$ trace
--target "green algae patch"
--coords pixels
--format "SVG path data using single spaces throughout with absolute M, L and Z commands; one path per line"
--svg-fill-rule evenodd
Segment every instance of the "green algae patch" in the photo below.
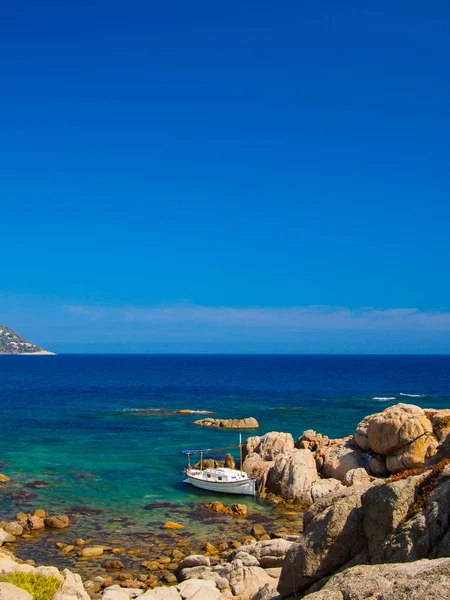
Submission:
M 60 582 L 56 577 L 52 576 L 47 577 L 39 573 L 32 572 L 28 573 L 17 572 L 6 575 L 0 576 L 0 581 L 3 582 L 9 583 L 27 591 L 31 594 L 34 600 L 51 600 L 58 590 L 60 586 Z

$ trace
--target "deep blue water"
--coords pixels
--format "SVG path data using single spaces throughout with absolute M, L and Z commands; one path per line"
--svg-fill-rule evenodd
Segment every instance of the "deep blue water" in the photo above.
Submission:
M 14 478 L 13 486 L 1 491 L 2 513 L 39 506 L 65 511 L 77 504 L 105 510 L 108 516 L 125 512 L 139 524 L 148 522 L 149 514 L 143 507 L 151 502 L 166 501 L 189 505 L 206 496 L 180 482 L 185 462 L 179 451 L 185 448 L 237 445 L 237 432 L 203 429 L 192 424 L 196 417 L 169 414 L 176 409 L 212 410 L 220 417 L 256 417 L 261 425 L 259 434 L 272 430 L 289 431 L 296 439 L 306 429 L 312 428 L 333 437 L 351 434 L 361 418 L 397 402 L 415 403 L 423 407 L 450 407 L 450 356 L 243 356 L 61 355 L 37 357 L 0 357 L 1 461 L 7 463 L 0 470 Z M 35 498 L 11 498 L 11 490 L 24 489 L 36 494 Z M 168 414 L 148 414 L 131 410 L 140 408 L 164 409 Z M 34 479 L 49 483 L 45 488 L 29 488 L 25 484 Z

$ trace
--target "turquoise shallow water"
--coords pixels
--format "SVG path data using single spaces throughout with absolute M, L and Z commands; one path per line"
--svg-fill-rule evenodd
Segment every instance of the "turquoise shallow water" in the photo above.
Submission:
M 238 433 L 201 428 L 192 424 L 197 416 L 173 414 L 178 409 L 210 410 L 220 417 L 256 417 L 260 423 L 259 434 L 272 430 L 289 431 L 295 438 L 310 427 L 333 437 L 350 434 L 362 417 L 397 402 L 411 402 L 426 407 L 450 407 L 450 356 L 380 356 L 78 356 L 62 355 L 53 357 L 0 357 L 1 462 L 6 463 L 0 468 L 14 480 L 1 490 L 1 517 L 40 507 L 73 515 L 76 532 L 81 535 L 109 528 L 121 535 L 127 532 L 151 534 L 161 533 L 161 525 L 166 519 L 183 520 L 187 532 L 205 536 L 217 533 L 217 521 L 196 510 L 197 503 L 218 498 L 181 483 L 185 460 L 180 450 L 195 447 L 219 447 L 238 444 Z M 272 512 L 272 507 L 246 498 L 250 511 L 261 518 Z M 157 409 L 151 413 L 135 411 L 140 408 Z M 101 513 L 86 516 L 87 508 Z M 127 522 L 113 521 L 126 516 Z M 171 506 L 157 505 L 169 502 Z

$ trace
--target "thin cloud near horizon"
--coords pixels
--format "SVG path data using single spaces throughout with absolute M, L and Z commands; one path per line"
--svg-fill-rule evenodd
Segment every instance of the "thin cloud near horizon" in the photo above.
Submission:
M 85 320 L 130 323 L 139 323 L 153 325 L 195 324 L 233 327 L 233 326 L 268 329 L 287 328 L 294 330 L 318 329 L 323 330 L 427 330 L 450 331 L 450 310 L 422 311 L 416 308 L 397 308 L 379 309 L 367 307 L 355 309 L 320 305 L 289 307 L 244 307 L 195 305 L 183 303 L 163 306 L 147 307 L 125 307 L 117 308 L 101 306 L 77 305 L 66 305 L 64 309 Z

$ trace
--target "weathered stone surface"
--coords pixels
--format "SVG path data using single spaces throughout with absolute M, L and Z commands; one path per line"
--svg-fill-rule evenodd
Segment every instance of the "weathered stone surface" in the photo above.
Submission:
M 340 444 L 331 448 L 323 457 L 323 465 L 321 473 L 323 477 L 336 479 L 343 481 L 345 476 L 348 471 L 362 467 L 365 460 L 364 454 L 356 445 L 352 437 L 346 439 Z
M 356 485 L 332 493 L 313 504 L 304 517 L 304 534 L 299 543 L 293 544 L 287 552 L 283 565 L 278 590 L 283 595 L 288 595 L 301 590 L 315 581 L 325 577 L 344 565 L 365 548 L 365 541 L 363 522 L 363 511 L 361 505 L 361 496 L 367 490 L 367 486 Z
M 274 432 L 269 432 L 262 436 L 255 436 L 248 438 L 244 448 L 244 452 L 245 456 L 253 454 L 258 454 L 263 461 L 273 461 L 277 456 L 286 452 L 294 450 L 294 441 L 292 436 L 290 433 Z
M 402 447 L 392 454 L 386 457 L 386 464 L 387 468 L 390 473 L 397 473 L 404 470 L 424 466 L 430 464 L 432 459 L 436 455 L 438 447 L 438 443 L 434 435 L 430 434 L 425 434 L 416 439 L 412 442 Z
M 425 413 L 431 422 L 432 423 L 433 431 L 439 442 L 445 441 L 448 436 L 450 432 L 450 409 L 436 410 L 426 410 L 425 408 Z
M 236 419 L 223 419 L 207 418 L 198 420 L 193 423 L 200 426 L 215 428 L 234 429 L 252 429 L 259 428 L 259 424 L 255 418 L 249 417 L 250 418 Z
M 3 526 L 3 530 L 12 535 L 17 537 L 22 535 L 23 533 L 23 526 L 21 525 L 16 521 L 10 521 L 12 522 L 8 522 Z
M 189 555 L 181 560 L 177 568 L 180 570 L 187 568 L 189 568 L 201 566 L 205 566 L 209 567 L 211 563 L 209 557 L 202 555 Z
M 177 590 L 175 586 L 170 587 L 159 587 L 148 591 L 139 597 L 142 600 L 181 600 L 181 597 Z
M 364 565 L 352 567 L 331 577 L 321 590 L 307 595 L 308 600 L 411 600 L 448 600 L 450 596 L 450 557 L 436 560 L 423 560 L 402 564 Z
M 358 468 L 356 469 L 352 469 L 346 473 L 343 480 L 343 484 L 348 487 L 357 484 L 367 484 L 371 483 L 371 478 L 367 472 L 364 468 Z
M 330 445 L 330 439 L 326 436 L 319 433 L 313 430 L 305 430 L 302 435 L 295 443 L 295 447 L 299 449 L 308 449 L 313 452 L 317 451 L 321 447 Z
M 111 588 L 106 589 L 103 594 L 102 596 L 102 600 L 129 600 L 129 597 L 127 593 L 122 589 L 118 586 L 117 585 L 117 589 L 110 589 L 112 588 L 116 588 L 116 586 L 111 586 Z
M 103 555 L 104 550 L 102 546 L 85 546 L 78 551 L 78 556 L 82 558 L 94 558 L 99 557 Z
M 376 453 L 384 455 L 392 454 L 402 446 L 409 444 L 421 436 L 427 433 L 432 435 L 433 431 L 431 423 L 421 408 L 413 405 L 405 404 L 398 404 L 387 408 L 382 412 L 375 415 L 370 419 L 368 426 L 368 438 L 370 448 Z
M 39 530 L 44 528 L 45 524 L 43 519 L 35 515 L 33 515 L 28 517 L 28 526 L 29 526 L 31 530 Z
M 280 598 L 277 591 L 270 584 L 266 584 L 253 596 L 252 600 L 274 600 Z
M 16 540 L 15 536 L 11 534 L 6 532 L 5 530 L 0 528 L 0 546 L 4 543 L 8 543 L 16 541 Z
M 60 529 L 67 528 L 70 524 L 68 516 L 64 515 L 60 515 L 56 516 L 49 516 L 44 518 L 44 523 L 47 528 Z
M 365 452 L 371 449 L 370 448 L 368 437 L 368 426 L 370 421 L 377 413 L 371 415 L 367 416 L 357 425 L 356 430 L 354 437 L 355 443 Z
M 10 481 L 10 478 L 4 474 L 0 473 L 0 482 L 5 483 Z
M 424 479 L 424 475 L 407 478 L 377 486 L 370 487 L 361 499 L 364 513 L 364 531 L 368 541 L 369 554 L 373 555 L 377 554 L 383 542 L 406 517 L 415 499 L 418 485 Z
M 230 556 L 230 560 L 234 560 L 236 558 L 240 558 L 240 553 L 244 553 L 250 555 L 256 559 L 259 566 L 266 568 L 277 567 L 282 565 L 285 555 L 293 543 L 282 538 L 277 539 L 274 539 L 261 541 L 254 544 L 247 544 L 242 546 L 233 552 Z
M 9 552 L 4 550 L 4 548 L 0 548 L 0 574 L 6 574 L 12 571 L 17 567 L 18 563 L 14 559 L 13 555 Z
M 33 596 L 27 591 L 9 583 L 4 582 L 0 582 L 0 600 L 33 600 Z
M 202 588 L 213 589 L 217 590 L 214 582 L 210 580 L 192 579 L 184 581 L 177 585 L 177 590 L 183 600 L 189 599 L 197 592 Z
M 314 458 L 310 450 L 304 449 L 283 453 L 277 457 L 267 476 L 266 487 L 267 491 L 271 492 L 290 502 L 305 505 L 310 505 L 312 501 L 310 490 L 313 483 L 319 479 Z
M 262 568 L 254 566 L 250 567 L 244 566 L 241 560 L 236 559 L 228 563 L 218 570 L 219 574 L 228 581 L 233 595 L 239 596 L 241 600 L 251 600 L 256 593 L 265 585 L 268 584 L 275 588 L 276 586 L 276 580 L 270 577 Z
M 386 457 L 379 455 L 372 457 L 369 461 L 367 465 L 370 471 L 374 476 L 379 477 L 386 477 L 389 473 L 386 463 Z
M 417 560 L 423 558 L 438 558 L 450 555 L 450 501 L 450 467 L 447 467 L 433 486 L 430 482 L 432 481 L 432 475 L 425 475 L 421 483 L 420 478 L 414 478 L 416 486 L 414 501 L 409 512 L 408 518 L 393 530 L 373 553 L 372 562 L 399 562 Z
M 63 569 L 64 581 L 59 591 L 53 596 L 52 600 L 90 600 L 89 596 L 85 590 L 80 575 L 73 573 L 68 569 Z
M 344 487 L 342 483 L 338 480 L 333 478 L 327 479 L 320 479 L 313 483 L 310 489 L 310 493 L 311 497 L 313 503 L 322 498 L 328 494 Z

